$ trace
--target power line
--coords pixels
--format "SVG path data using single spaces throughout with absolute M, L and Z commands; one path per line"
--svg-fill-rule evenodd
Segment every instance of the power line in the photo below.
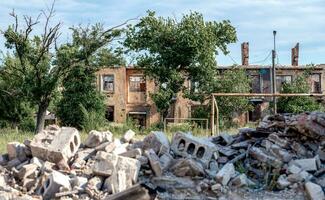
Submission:
M 266 60 L 270 57 L 272 52 L 270 51 L 268 55 L 262 60 L 253 62 L 250 64 L 257 64 L 261 63 L 264 64 Z
M 234 63 L 234 64 L 238 65 L 238 64 L 233 58 L 230 54 L 227 54 L 227 55 Z

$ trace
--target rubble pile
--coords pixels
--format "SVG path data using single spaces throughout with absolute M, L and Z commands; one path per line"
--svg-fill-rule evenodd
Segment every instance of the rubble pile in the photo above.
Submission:
M 241 188 L 254 191 L 258 189 L 273 190 L 283 190 L 290 189 L 303 190 L 307 198 L 314 200 L 325 199 L 324 193 L 325 185 L 325 113 L 315 112 L 296 115 L 271 115 L 264 118 L 257 128 L 241 128 L 236 136 L 223 133 L 219 136 L 207 137 L 196 137 L 188 133 L 178 132 L 174 134 L 171 143 L 163 132 L 153 131 L 142 140 L 135 140 L 136 133 L 129 129 L 121 138 L 114 138 L 111 132 L 90 131 L 87 140 L 82 144 L 77 130 L 69 127 L 48 126 L 43 132 L 36 135 L 31 141 L 27 140 L 23 143 L 13 142 L 7 144 L 8 153 L 0 156 L 0 199 L 135 199 L 215 199 L 226 198 L 231 192 Z

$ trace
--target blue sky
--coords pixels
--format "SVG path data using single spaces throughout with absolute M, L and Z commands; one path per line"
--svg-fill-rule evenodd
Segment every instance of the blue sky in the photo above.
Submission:
M 171 16 L 180 19 L 183 13 L 187 13 L 190 11 L 197 11 L 203 13 L 206 20 L 217 20 L 229 19 L 236 28 L 238 39 L 237 43 L 229 45 L 230 56 L 218 55 L 217 60 L 219 65 L 231 65 L 235 62 L 240 64 L 241 60 L 240 49 L 240 44 L 245 41 L 250 42 L 250 63 L 264 64 L 266 65 L 271 63 L 271 57 L 264 62 L 257 62 L 265 59 L 273 47 L 273 38 L 272 31 L 277 30 L 277 40 L 278 64 L 290 64 L 291 48 L 298 42 L 300 42 L 300 53 L 299 64 L 306 64 L 314 63 L 316 64 L 325 63 L 325 0 L 223 0 L 162 0 L 56 0 L 56 13 L 55 20 L 63 22 L 61 41 L 65 41 L 69 40 L 69 35 L 68 28 L 74 25 L 100 22 L 104 23 L 107 27 L 122 23 L 127 19 L 145 15 L 148 9 L 156 11 L 159 16 Z M 17 14 L 24 14 L 36 16 L 40 10 L 51 4 L 52 0 L 0 0 L 0 29 L 4 30 L 13 19 L 9 17 L 8 13 L 14 8 Z M 3 36 L 0 36 L 0 49 L 4 51 L 3 41 Z

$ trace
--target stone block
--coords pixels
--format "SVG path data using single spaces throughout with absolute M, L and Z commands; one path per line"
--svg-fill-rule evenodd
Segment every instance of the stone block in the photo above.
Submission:
M 270 134 L 268 137 L 268 139 L 279 146 L 283 148 L 287 148 L 286 149 L 290 147 L 288 146 L 290 146 L 288 141 L 279 137 L 279 136 L 273 133 L 274 134 Z
M 310 158 L 308 159 L 301 159 L 293 160 L 294 163 L 298 165 L 301 169 L 308 171 L 316 171 L 317 169 L 317 163 L 315 158 Z
M 143 150 L 152 149 L 154 150 L 157 155 L 160 155 L 166 152 L 169 152 L 170 146 L 169 140 L 168 139 L 165 133 L 160 131 L 152 131 L 149 135 L 144 138 L 142 145 Z
M 190 177 L 202 176 L 205 174 L 203 166 L 199 163 L 195 161 L 192 159 L 180 159 L 176 161 L 176 162 L 170 169 L 173 174 L 179 177 L 189 176 Z
M 86 177 L 76 176 L 70 179 L 71 186 L 72 188 L 76 187 L 84 189 L 86 186 L 88 182 L 88 179 Z
M 142 149 L 138 148 L 134 149 L 132 149 L 127 151 L 120 154 L 119 155 L 121 156 L 133 158 L 137 158 L 137 157 L 142 155 Z
M 135 183 L 137 182 L 139 172 L 141 165 L 139 161 L 135 159 L 121 156 L 117 156 L 117 161 L 115 165 L 115 169 L 112 175 L 105 180 L 104 187 L 105 190 L 110 193 L 117 193 L 129 188 Z
M 163 170 L 168 170 L 170 166 L 174 159 L 169 153 L 164 153 L 166 154 L 161 155 L 159 159 L 160 161 L 161 166 Z
M 100 176 L 107 177 L 113 174 L 113 172 L 115 169 L 116 164 L 118 159 L 117 155 L 111 154 L 106 153 L 102 151 L 101 151 L 96 154 L 95 161 L 93 168 L 93 174 Z
M 246 175 L 247 174 L 241 174 L 237 176 L 232 179 L 230 183 L 232 187 L 233 186 L 236 187 L 240 187 L 247 186 L 249 183 L 248 179 Z
M 133 131 L 129 129 L 130 130 L 126 131 L 121 140 L 124 142 L 130 142 L 133 137 L 134 137 L 136 133 Z
M 283 164 L 284 163 L 275 157 L 268 154 L 265 149 L 261 148 L 253 147 L 251 147 L 249 151 L 249 154 L 254 158 L 262 162 L 272 166 L 276 168 L 278 168 L 282 166 Z
M 280 175 L 277 181 L 277 187 L 280 189 L 284 189 L 291 185 L 292 183 L 289 181 L 288 180 L 286 176 L 284 175 Z
M 162 174 L 162 166 L 161 166 L 159 158 L 153 149 L 150 149 L 145 151 L 145 155 L 146 155 L 149 161 L 151 168 L 155 175 L 156 176 L 161 176 Z
M 27 160 L 25 159 L 27 158 L 26 151 L 26 147 L 25 145 L 18 142 L 9 142 L 7 145 L 7 150 L 9 158 L 9 160 L 11 160 L 17 158 L 21 161 Z
M 35 136 L 33 140 L 31 141 L 30 145 L 33 156 L 45 161 L 49 161 L 54 163 L 58 163 L 62 160 L 67 160 L 73 156 L 77 151 L 80 145 L 80 138 L 78 130 L 74 128 L 66 127 L 62 127 L 56 135 L 52 135 L 46 134 L 42 132 Z
M 234 176 L 235 176 L 236 172 L 233 164 L 231 163 L 227 163 L 229 164 L 224 165 L 221 169 L 217 174 L 216 176 L 216 180 L 217 182 L 223 184 L 221 185 L 226 186 L 231 178 Z
M 38 166 L 35 164 L 26 164 L 28 165 L 24 165 L 19 171 L 17 175 L 20 180 L 22 180 L 28 177 L 29 177 L 34 174 L 34 178 L 35 177 L 37 172 Z
M 95 130 L 91 130 L 93 131 L 90 131 L 88 136 L 85 142 L 84 143 L 85 146 L 92 148 L 98 146 L 103 143 L 106 142 L 111 142 L 113 138 L 113 134 L 109 131 L 104 132 L 100 132 Z
M 316 184 L 311 182 L 307 182 L 306 184 L 305 182 L 305 188 L 307 196 L 310 200 L 324 200 L 325 198 L 324 192 L 323 191 L 321 187 L 322 186 L 320 186 Z
M 100 191 L 102 187 L 104 182 L 104 178 L 103 177 L 95 176 L 90 179 L 89 180 L 86 187 L 87 187 L 93 190 Z
M 57 171 L 53 171 L 49 176 L 43 185 L 40 189 L 40 193 L 43 197 L 45 200 L 50 199 L 55 197 L 55 193 L 58 193 L 60 190 L 60 188 L 72 189 L 69 181 L 69 177 Z
M 177 132 L 174 136 L 172 142 L 171 149 L 174 153 L 176 155 L 184 157 L 189 157 L 199 161 L 203 164 L 204 167 L 208 167 L 209 164 L 212 158 L 214 158 L 214 154 L 218 152 L 218 150 L 214 144 L 207 139 L 205 138 L 201 138 L 195 137 L 189 134 L 186 134 L 182 132 Z

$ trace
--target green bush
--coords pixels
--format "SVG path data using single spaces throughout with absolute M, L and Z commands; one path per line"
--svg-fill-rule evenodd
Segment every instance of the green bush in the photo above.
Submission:
M 84 106 L 80 105 L 79 105 L 82 112 L 83 117 L 83 121 L 82 122 L 81 127 L 84 131 L 88 132 L 92 130 L 100 130 L 101 128 L 106 126 L 107 122 L 103 113 L 99 113 L 94 111 L 88 111 Z
M 321 105 L 323 104 L 317 102 L 314 97 L 303 96 L 305 97 L 283 97 L 279 98 L 278 105 L 278 111 L 284 113 L 300 113 L 308 111 L 323 111 L 325 107 Z M 309 93 L 309 86 L 308 82 L 307 77 L 306 75 L 302 75 L 300 76 L 299 76 L 290 83 L 285 83 L 282 88 L 282 93 Z

